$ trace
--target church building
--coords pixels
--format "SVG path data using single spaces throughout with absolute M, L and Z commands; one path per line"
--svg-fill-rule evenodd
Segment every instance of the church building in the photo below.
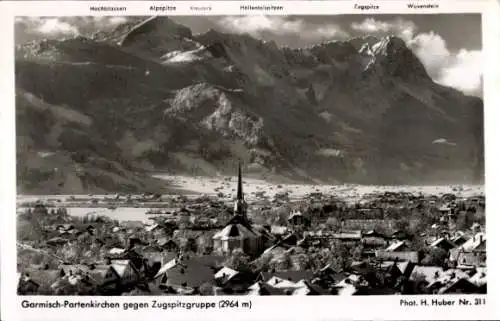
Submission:
M 236 249 L 240 249 L 249 256 L 255 256 L 260 254 L 264 247 L 265 238 L 251 223 L 248 219 L 247 214 L 248 206 L 244 199 L 242 181 L 241 166 L 238 164 L 238 178 L 237 195 L 234 206 L 234 212 L 233 216 L 222 230 L 217 233 L 213 236 L 214 247 L 214 251 L 220 254 L 226 255 L 231 253 Z

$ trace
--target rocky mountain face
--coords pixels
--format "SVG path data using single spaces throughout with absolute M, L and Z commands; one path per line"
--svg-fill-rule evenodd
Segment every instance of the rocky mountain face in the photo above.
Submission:
M 236 159 L 243 159 L 249 171 L 264 177 L 307 181 L 387 184 L 479 183 L 484 179 L 483 100 L 434 83 L 419 60 L 400 38 L 392 37 L 380 39 L 370 37 L 328 42 L 307 48 L 285 48 L 244 35 L 224 34 L 214 30 L 198 35 L 166 17 L 154 17 L 144 20 L 134 20 L 119 26 L 115 30 L 77 38 L 44 41 L 20 45 L 16 51 L 16 61 L 18 181 L 23 191 L 65 192 L 130 190 L 139 191 L 160 186 L 146 176 L 146 172 L 159 171 L 204 175 L 234 172 Z

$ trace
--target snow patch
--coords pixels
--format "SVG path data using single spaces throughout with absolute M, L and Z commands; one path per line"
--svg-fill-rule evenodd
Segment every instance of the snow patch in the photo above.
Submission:
M 185 51 L 181 51 L 179 50 L 170 52 L 161 57 L 164 63 L 169 63 L 190 62 L 203 60 L 212 57 L 205 49 L 205 47 L 201 47 L 195 50 Z
M 324 148 L 317 151 L 318 156 L 319 155 L 329 157 L 342 157 L 344 156 L 344 152 L 340 150 L 331 148 Z
M 440 138 L 435 140 L 431 143 L 434 144 L 447 145 L 452 146 L 456 146 L 456 143 L 451 142 L 444 138 Z

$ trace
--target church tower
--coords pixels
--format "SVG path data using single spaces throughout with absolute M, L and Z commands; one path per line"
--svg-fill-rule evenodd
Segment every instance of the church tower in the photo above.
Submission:
M 234 215 L 238 215 L 243 217 L 246 218 L 247 216 L 247 205 L 244 199 L 242 178 L 241 165 L 242 164 L 238 163 L 238 178 L 237 193 L 237 197 L 235 201 L 234 208 Z

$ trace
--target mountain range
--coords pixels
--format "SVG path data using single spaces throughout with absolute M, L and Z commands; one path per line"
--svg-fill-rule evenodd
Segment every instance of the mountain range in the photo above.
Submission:
M 254 38 L 249 35 L 222 33 L 213 29 L 198 35 L 167 17 L 137 18 L 119 25 L 112 30 L 63 39 L 48 39 L 17 45 L 16 50 L 16 110 L 18 191 L 24 193 L 79 193 L 156 191 L 164 189 L 166 184 L 150 177 L 149 173 L 162 172 L 196 175 L 215 175 L 234 174 L 237 160 L 242 160 L 246 173 L 271 180 L 327 183 L 396 184 L 482 183 L 484 179 L 483 100 L 433 82 L 422 63 L 401 38 L 393 36 L 352 38 L 348 40 L 323 42 L 307 48 L 278 47 L 275 43 Z

